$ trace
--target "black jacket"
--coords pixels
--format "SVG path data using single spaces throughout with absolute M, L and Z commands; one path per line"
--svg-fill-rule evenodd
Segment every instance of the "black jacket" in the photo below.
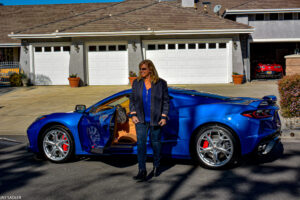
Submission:
M 158 122 L 161 120 L 161 115 L 164 114 L 168 117 L 169 107 L 169 97 L 167 83 L 164 79 L 159 79 L 156 84 L 152 83 L 151 84 L 151 114 L 150 125 L 153 126 L 158 126 Z M 143 93 L 144 81 L 142 78 L 139 82 L 136 78 L 133 83 L 132 88 L 132 92 L 130 98 L 130 112 L 136 112 L 137 116 L 137 117 L 141 123 L 144 123 L 145 119 L 143 106 Z

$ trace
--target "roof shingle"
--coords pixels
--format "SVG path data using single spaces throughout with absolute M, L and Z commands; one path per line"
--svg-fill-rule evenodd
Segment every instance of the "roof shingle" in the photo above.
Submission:
M 156 0 L 129 0 L 117 3 L 100 3 L 51 5 L 17 6 L 6 6 L 0 7 L 0 43 L 9 42 L 16 42 L 6 35 L 12 32 L 16 34 L 48 34 L 57 31 L 66 33 L 71 32 L 109 32 L 132 31 L 152 30 L 201 30 L 224 29 L 249 29 L 249 26 L 237 23 L 229 20 L 223 19 L 217 16 L 203 13 L 192 9 L 183 8 L 179 5 L 179 1 L 175 2 L 159 2 Z

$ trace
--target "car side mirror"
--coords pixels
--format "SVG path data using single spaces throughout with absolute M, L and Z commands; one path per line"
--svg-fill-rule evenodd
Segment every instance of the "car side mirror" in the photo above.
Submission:
M 76 105 L 75 110 L 75 112 L 83 113 L 86 109 L 86 105 Z

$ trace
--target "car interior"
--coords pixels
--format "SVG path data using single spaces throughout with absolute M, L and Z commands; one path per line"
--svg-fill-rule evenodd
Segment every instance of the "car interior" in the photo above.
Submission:
M 129 108 L 129 96 L 123 96 L 112 99 L 112 100 L 93 109 L 89 112 L 96 113 L 118 106 L 116 110 L 115 117 L 113 118 L 114 122 L 114 131 L 112 139 L 112 145 L 123 144 L 136 144 L 137 140 L 135 125 L 132 120 L 131 118 L 127 117 L 130 111 Z M 121 115 L 122 116 L 126 116 L 124 121 L 124 117 L 120 120 Z

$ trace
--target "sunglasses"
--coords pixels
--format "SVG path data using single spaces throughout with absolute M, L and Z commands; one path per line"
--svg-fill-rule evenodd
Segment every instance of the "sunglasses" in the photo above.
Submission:
M 140 68 L 140 71 L 145 71 L 149 69 L 146 68 Z

